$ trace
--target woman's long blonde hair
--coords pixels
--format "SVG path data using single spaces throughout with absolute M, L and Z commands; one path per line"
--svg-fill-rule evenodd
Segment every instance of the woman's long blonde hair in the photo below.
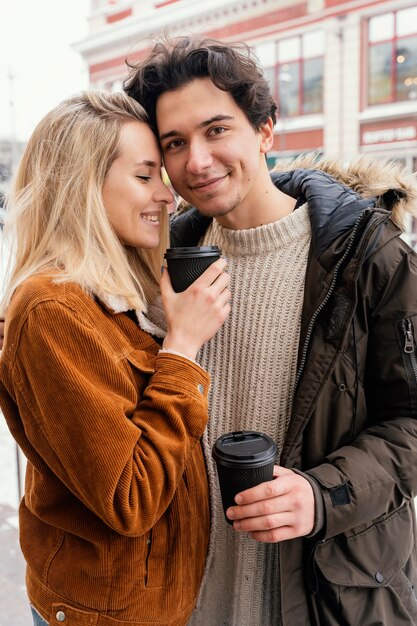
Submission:
M 12 244 L 11 261 L 0 310 L 4 315 L 14 291 L 22 282 L 34 274 L 51 272 L 54 282 L 76 282 L 89 293 L 123 296 L 130 308 L 145 310 L 147 303 L 157 290 L 163 253 L 168 244 L 168 219 L 166 210 L 161 221 L 161 236 L 159 249 L 147 250 L 123 247 L 109 224 L 101 193 L 106 174 L 117 155 L 120 132 L 123 124 L 132 120 L 148 123 L 147 115 L 139 104 L 124 93 L 84 92 L 64 101 L 47 114 L 36 127 L 27 145 L 14 178 L 7 204 L 5 234 Z

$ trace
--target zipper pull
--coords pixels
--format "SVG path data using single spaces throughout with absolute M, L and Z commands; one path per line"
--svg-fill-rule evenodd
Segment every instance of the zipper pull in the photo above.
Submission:
M 407 324 L 407 328 L 406 328 L 404 323 L 403 330 L 405 338 L 404 348 L 404 352 L 409 353 L 415 352 L 414 351 L 414 343 L 413 338 L 411 321 L 410 320 L 406 320 Z

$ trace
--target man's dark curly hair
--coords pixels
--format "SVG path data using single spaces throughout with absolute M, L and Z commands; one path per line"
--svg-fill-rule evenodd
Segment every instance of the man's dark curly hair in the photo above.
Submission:
M 183 36 L 171 39 L 166 36 L 157 41 L 149 54 L 135 63 L 127 63 L 131 71 L 124 83 L 124 90 L 142 105 L 148 113 L 152 125 L 156 128 L 156 117 L 155 112 L 157 99 L 163 93 L 177 89 L 189 83 L 195 79 L 209 77 L 219 89 L 229 92 L 236 103 L 245 114 L 254 129 L 258 131 L 263 124 L 271 117 L 275 125 L 277 106 L 272 95 L 269 85 L 248 45 L 242 43 L 236 44 L 227 43 L 195 36 L 191 37 Z

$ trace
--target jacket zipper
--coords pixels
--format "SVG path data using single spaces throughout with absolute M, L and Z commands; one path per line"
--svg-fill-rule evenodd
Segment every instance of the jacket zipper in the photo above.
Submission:
M 417 382 L 417 362 L 415 352 L 415 348 L 411 319 L 405 319 L 407 320 L 402 320 L 401 325 L 403 331 L 404 337 L 404 344 L 403 351 L 409 355 L 412 368 L 416 382 Z
M 353 246 L 360 225 L 364 218 L 364 214 L 361 214 L 354 225 L 353 230 L 344 254 L 339 260 L 334 269 L 333 277 L 328 291 L 324 298 L 312 316 L 308 327 L 301 355 L 300 364 L 296 374 L 295 382 L 293 390 L 291 406 L 293 406 L 294 397 L 299 382 L 305 366 L 308 349 L 316 319 L 329 300 L 335 288 L 339 270 L 341 266 L 349 254 Z

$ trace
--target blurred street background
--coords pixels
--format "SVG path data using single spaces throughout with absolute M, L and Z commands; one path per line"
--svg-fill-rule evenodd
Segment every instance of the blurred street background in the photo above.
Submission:
M 244 41 L 256 52 L 280 107 L 273 148 L 268 156 L 268 166 L 307 153 L 348 162 L 361 154 L 397 161 L 410 172 L 417 171 L 417 0 L 250 0 L 74 0 L 13 0 L 2 0 L 0 7 L 1 36 L 0 41 L 0 223 L 1 228 L 3 200 L 29 135 L 43 115 L 62 99 L 85 88 L 120 90 L 127 73 L 126 59 L 132 62 L 146 54 L 155 38 L 165 33 L 175 36 L 196 33 L 227 41 Z M 0 626 L 30 626 L 31 620 L 24 589 L 24 571 L 17 538 L 18 485 L 16 449 L 0 413 Z M 414 248 L 417 244 L 417 220 L 410 217 L 404 237 Z M 0 259 L 0 293 L 8 254 L 3 247 Z
M 20 551 L 18 539 L 18 518 L 17 514 L 18 500 L 18 485 L 16 447 L 7 428 L 6 424 L 0 413 L 0 626 L 31 626 L 31 616 L 25 590 L 24 573 L 24 561 Z M 24 467 L 24 460 L 21 459 L 22 470 Z

